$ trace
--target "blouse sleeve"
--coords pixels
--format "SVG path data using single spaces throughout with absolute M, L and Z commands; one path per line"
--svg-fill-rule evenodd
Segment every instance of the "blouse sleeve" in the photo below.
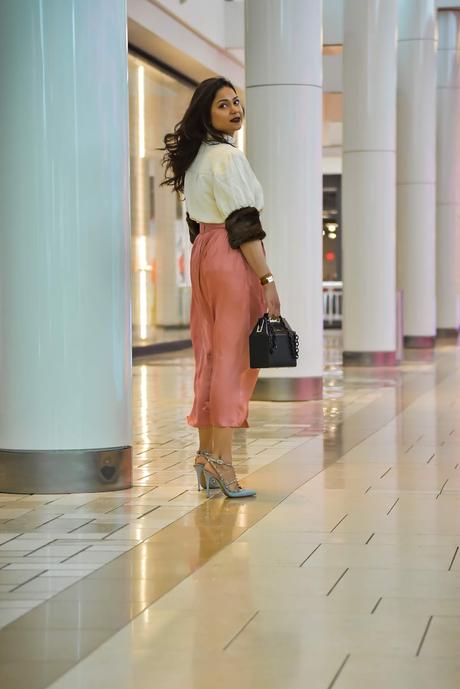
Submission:
M 240 150 L 228 145 L 220 146 L 219 155 L 212 166 L 213 176 L 213 190 L 216 204 L 225 218 L 231 213 L 239 208 L 251 206 L 257 207 L 256 191 L 259 184 L 256 177 L 245 156 Z
M 213 191 L 217 207 L 225 219 L 225 223 L 229 238 L 229 242 L 232 248 L 237 248 L 247 241 L 262 240 L 266 235 L 261 225 L 259 213 L 262 206 L 261 202 L 262 198 L 260 185 L 244 154 L 240 150 L 226 145 L 225 149 L 213 165 Z

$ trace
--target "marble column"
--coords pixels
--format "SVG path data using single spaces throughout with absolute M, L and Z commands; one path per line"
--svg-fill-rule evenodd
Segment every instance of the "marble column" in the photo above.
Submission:
M 247 148 L 248 157 L 264 189 L 265 207 L 262 220 L 268 236 L 265 242 L 269 263 L 278 287 L 283 315 L 300 336 L 300 356 L 297 367 L 262 372 L 255 393 L 255 398 L 279 400 L 316 399 L 322 396 L 323 333 L 322 322 L 322 107 L 321 2 L 316 0 L 246 0 L 246 70 Z
M 436 256 L 435 222 L 436 198 L 436 60 L 435 27 L 436 15 L 435 0 L 398 0 L 398 73 L 397 96 L 397 287 L 403 292 L 404 308 L 404 342 L 407 347 L 429 348 L 434 346 L 436 329 L 436 289 L 435 278 Z
M 437 331 L 440 336 L 450 335 L 457 336 L 460 324 L 459 296 L 460 292 L 460 240 L 459 236 L 460 230 L 460 11 L 438 11 L 438 72 L 437 95 L 437 183 L 436 206 L 436 250 L 437 272 L 436 287 L 437 309 Z
M 343 175 L 343 267 L 344 297 L 343 320 L 344 364 L 391 365 L 396 364 L 396 201 L 395 197 L 396 153 L 396 139 L 397 9 L 396 0 L 345 0 L 344 7 L 343 89 L 344 94 Z
M 0 390 L 0 492 L 45 493 L 107 491 L 131 486 L 131 344 L 128 110 L 126 0 L 50 1 L 17 0 L 0 3 L 0 90 L 2 94 L 0 205 L 3 214 L 0 236 L 0 367 L 2 379 Z

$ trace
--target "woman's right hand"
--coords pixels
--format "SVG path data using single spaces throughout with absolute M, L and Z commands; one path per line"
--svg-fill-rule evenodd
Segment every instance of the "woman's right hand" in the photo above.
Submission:
M 280 318 L 280 302 L 275 283 L 272 282 L 267 284 L 263 288 L 266 307 L 266 311 L 270 318 Z

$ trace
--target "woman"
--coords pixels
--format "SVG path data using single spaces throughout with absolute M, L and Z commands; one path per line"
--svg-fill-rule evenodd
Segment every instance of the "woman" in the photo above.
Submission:
M 265 311 L 272 317 L 280 317 L 280 305 L 275 283 L 266 261 L 262 240 L 266 236 L 258 217 L 263 205 L 262 189 L 244 155 L 233 143 L 233 136 L 242 126 L 244 110 L 234 87 L 228 80 L 220 77 L 205 80 L 198 86 L 182 119 L 164 139 L 165 183 L 185 196 L 190 237 L 193 244 L 191 262 L 192 299 L 191 316 L 191 334 L 196 366 L 194 388 L 195 400 L 187 422 L 199 430 L 199 449 L 195 459 L 198 487 L 220 487 L 229 498 L 254 496 L 256 491 L 240 488 L 232 463 L 232 440 L 234 428 L 247 427 L 248 403 L 257 380 L 258 370 L 249 368 L 249 334 Z

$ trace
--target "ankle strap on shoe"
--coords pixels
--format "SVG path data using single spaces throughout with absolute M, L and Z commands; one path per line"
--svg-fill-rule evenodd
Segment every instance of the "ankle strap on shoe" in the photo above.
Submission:
M 232 464 L 229 464 L 217 457 L 215 457 L 209 453 L 207 453 L 207 458 L 210 463 L 213 464 L 221 465 L 229 467 L 234 468 Z
M 197 456 L 202 456 L 207 459 L 211 456 L 211 455 L 212 454 L 207 451 L 201 450 L 197 450 L 196 453 Z

